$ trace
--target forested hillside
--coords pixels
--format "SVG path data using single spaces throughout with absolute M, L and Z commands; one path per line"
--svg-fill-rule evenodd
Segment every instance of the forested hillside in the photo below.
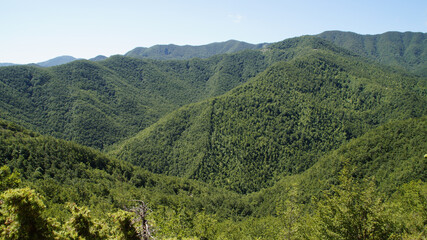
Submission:
M 261 52 L 243 52 L 238 54 L 217 56 L 208 60 L 195 59 L 186 61 L 166 61 L 140 60 L 120 56 L 116 56 L 101 62 L 94 62 L 82 60 L 50 68 L 40 68 L 29 66 L 17 66 L 0 68 L 0 114 L 6 119 L 18 122 L 29 128 L 61 138 L 71 140 L 100 149 L 117 141 L 130 136 L 152 124 L 165 114 L 183 105 L 221 94 L 244 82 L 266 68 L 266 63 Z
M 12 171 L 19 172 L 22 180 L 22 186 L 27 186 L 35 189 L 45 196 L 50 212 L 56 214 L 58 219 L 67 215 L 65 209 L 60 210 L 66 202 L 72 202 L 90 207 L 96 215 L 100 216 L 128 205 L 132 205 L 130 200 L 139 199 L 144 200 L 152 207 L 157 208 L 161 206 L 174 208 L 183 207 L 194 213 L 205 210 L 212 214 L 217 213 L 221 215 L 238 217 L 243 212 L 230 212 L 229 206 L 242 204 L 237 194 L 223 190 L 211 187 L 203 183 L 185 179 L 154 174 L 125 162 L 110 158 L 98 151 L 78 144 L 41 135 L 4 120 L 0 120 L 0 166 L 7 165 Z
M 405 32 L 406 33 L 395 32 L 391 32 L 375 35 L 362 35 L 350 32 L 328 31 L 318 35 L 318 37 L 328 40 L 341 47 L 342 47 L 366 57 L 373 59 L 383 64 L 408 70 L 412 72 L 423 76 L 427 76 L 427 34 L 423 33 Z
M 336 150 L 318 156 L 317 161 L 311 168 L 298 175 L 288 176 L 283 178 L 271 188 L 267 188 L 250 195 L 254 200 L 253 205 L 258 206 L 256 215 L 272 214 L 275 210 L 274 203 L 288 197 L 289 189 L 298 188 L 298 199 L 301 203 L 308 202 L 314 196 L 319 197 L 322 191 L 326 190 L 340 181 L 339 174 L 344 166 L 350 166 L 352 175 L 359 181 L 363 179 L 373 179 L 378 190 L 378 195 L 389 196 L 396 192 L 401 186 L 412 181 L 420 180 L 425 183 L 427 176 L 427 163 L 424 155 L 427 148 L 427 142 L 423 139 L 427 139 L 427 116 L 417 119 L 400 120 L 390 122 L 367 132 L 359 138 L 353 139 Z
M 256 191 L 272 184 L 281 175 L 301 173 L 317 161 L 317 156 L 334 149 L 349 140 L 360 136 L 367 131 L 391 120 L 423 116 L 426 112 L 425 80 L 416 77 L 368 63 L 350 56 L 340 55 L 331 51 L 318 48 L 309 55 L 296 58 L 288 63 L 280 62 L 274 65 L 243 86 L 235 88 L 228 94 L 199 103 L 186 106 L 169 115 L 117 148 L 113 154 L 122 159 L 144 167 L 153 172 L 198 179 L 242 193 Z

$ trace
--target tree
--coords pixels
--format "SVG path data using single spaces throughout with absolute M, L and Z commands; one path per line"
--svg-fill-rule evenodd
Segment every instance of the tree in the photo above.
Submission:
M 0 235 L 2 239 L 18 240 L 37 240 L 54 239 L 56 235 L 55 231 L 58 227 L 58 224 L 52 219 L 46 218 L 42 215 L 46 207 L 42 200 L 43 198 L 33 190 L 28 188 L 23 188 L 21 189 L 9 189 L 0 195 L 0 216 L 2 219 L 0 227 Z
M 0 170 L 0 191 L 4 191 L 10 188 L 16 188 L 21 182 L 19 173 L 15 172 L 12 173 L 9 167 L 5 165 L 6 166 L 1 167 Z
M 105 234 L 107 230 L 103 228 L 103 225 L 92 219 L 89 209 L 86 207 L 79 207 L 73 203 L 69 203 L 67 206 L 70 211 L 72 215 L 71 219 L 66 223 L 66 232 L 67 238 L 72 239 L 90 239 L 96 240 L 107 239 L 106 234 Z
M 214 239 L 214 238 L 216 234 L 216 227 L 217 221 L 214 216 L 206 214 L 206 213 L 207 212 L 203 211 L 201 212 L 196 214 L 196 215 L 193 221 L 194 221 L 194 229 L 196 236 L 197 236 L 202 240 L 210 239 Z
M 330 191 L 326 192 L 325 198 L 317 202 L 317 217 L 319 221 L 319 238 L 324 239 L 356 240 L 371 239 L 393 239 L 395 230 L 392 222 L 385 213 L 384 206 L 381 198 L 377 196 L 377 192 L 375 192 L 375 186 L 372 180 L 364 184 L 359 184 L 351 176 L 348 166 L 345 166 L 342 170 L 340 176 L 340 185 L 332 187 Z
M 119 237 L 117 237 L 121 240 L 138 240 L 142 239 L 140 238 L 137 230 L 134 224 L 134 214 L 131 212 L 120 210 L 119 211 L 111 215 L 116 223 L 116 227 L 118 228 L 118 233 Z
M 280 219 L 284 227 L 283 230 L 283 238 L 288 240 L 293 239 L 298 239 L 298 235 L 300 226 L 300 219 L 303 213 L 301 207 L 297 202 L 299 191 L 298 187 L 296 185 L 292 185 L 289 189 L 285 200 L 282 199 L 276 207 L 276 212 Z
M 420 180 L 416 181 L 412 181 L 402 186 L 395 192 L 387 203 L 387 207 L 389 214 L 393 216 L 393 219 L 399 227 L 399 229 L 402 233 L 404 239 L 427 239 L 427 183 Z
M 128 229 L 133 233 L 131 233 L 133 238 L 135 233 L 140 238 L 138 239 L 146 240 L 153 239 L 152 234 L 151 227 L 148 223 L 147 217 L 148 213 L 148 208 L 145 203 L 141 200 L 135 200 L 140 204 L 130 209 L 125 209 L 129 212 L 131 212 L 135 214 L 137 216 L 132 219 L 130 223 L 131 223 L 133 229 Z

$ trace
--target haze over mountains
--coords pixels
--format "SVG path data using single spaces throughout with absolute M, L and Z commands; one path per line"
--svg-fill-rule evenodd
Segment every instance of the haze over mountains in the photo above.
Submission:
M 21 174 L 21 187 L 28 186 L 45 196 L 48 207 L 42 216 L 54 216 L 64 231 L 52 230 L 56 234 L 64 234 L 68 231 L 77 236 L 100 236 L 94 222 L 85 235 L 64 222 L 77 212 L 64 210 L 67 201 L 90 207 L 96 216 L 106 222 L 104 231 L 111 236 L 121 231 L 105 219 L 132 199 L 142 199 L 150 204 L 153 214 L 150 219 L 158 230 L 159 239 L 192 237 L 199 239 L 282 239 L 284 234 L 292 239 L 331 239 L 335 236 L 352 240 L 356 233 L 348 234 L 350 230 L 383 240 L 397 235 L 404 240 L 426 235 L 426 161 L 424 155 L 427 148 L 427 42 L 425 33 L 393 32 L 376 35 L 363 35 L 347 32 L 332 31 L 313 36 L 297 37 L 270 44 L 250 44 L 234 41 L 197 46 L 158 45 L 150 48 L 137 48 L 125 54 L 106 58 L 102 56 L 89 60 L 72 60 L 68 63 L 50 67 L 24 65 L 0 67 L 0 163 Z M 15 215 L 4 210 L 0 217 Z M 0 200 L 9 198 L 9 193 L 1 195 Z M 340 215 L 340 209 L 346 209 L 346 214 Z M 0 224 L 0 230 L 9 228 Z M 7 188 L 17 188 L 12 184 Z
M 198 46 L 189 46 L 191 45 L 180 46 L 172 44 L 166 45 L 156 45 L 148 48 L 142 47 L 138 47 L 124 54 L 126 56 L 144 59 L 144 58 L 165 60 L 169 59 L 180 60 L 195 58 L 207 58 L 219 54 L 232 53 L 248 49 L 260 49 L 269 44 L 251 44 L 234 40 L 230 40 L 225 42 L 214 43 Z M 35 65 L 43 67 L 50 67 L 69 63 L 78 59 L 71 56 L 60 56 L 43 62 L 35 63 Z M 89 59 L 91 61 L 99 61 L 108 58 L 100 54 L 99 56 Z M 0 63 L 0 66 L 7 66 L 18 65 L 12 63 Z

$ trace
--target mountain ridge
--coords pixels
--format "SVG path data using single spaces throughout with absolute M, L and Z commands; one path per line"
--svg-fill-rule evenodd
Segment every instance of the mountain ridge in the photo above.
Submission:
M 315 36 L 317 36 L 332 42 L 337 45 L 369 58 L 373 59 L 383 64 L 402 68 L 423 76 L 426 76 L 427 72 L 427 33 L 417 32 L 386 32 L 381 34 L 367 35 L 363 35 L 351 32 L 333 31 L 327 31 Z
M 146 58 L 162 60 L 184 60 L 194 58 L 207 58 L 219 54 L 232 53 L 244 50 L 253 49 L 259 49 L 263 48 L 269 44 L 264 43 L 258 44 L 250 44 L 245 42 L 234 40 L 227 40 L 229 41 L 211 43 L 204 45 L 192 46 L 194 45 L 177 45 L 173 44 L 159 45 L 155 45 L 149 48 L 143 47 L 138 47 L 124 54 L 124 56 L 139 58 Z

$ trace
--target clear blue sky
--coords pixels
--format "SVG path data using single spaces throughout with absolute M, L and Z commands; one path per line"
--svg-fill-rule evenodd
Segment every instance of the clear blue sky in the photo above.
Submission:
M 0 0 L 0 62 L 25 63 L 38 62 L 62 55 L 71 55 L 78 58 L 89 58 L 101 55 L 123 54 L 137 46 L 149 47 L 156 44 L 200 45 L 234 39 L 251 43 L 274 42 L 297 36 L 317 34 L 327 30 L 335 30 L 350 31 L 362 34 L 377 34 L 389 31 L 400 31 L 427 32 L 427 0 L 389 0 L 385 1 L 367 0 L 353 0 L 349 1 L 339 0 L 326 1 L 314 0 L 261 0 L 257 1 L 229 0 L 206 1 L 202 0 L 153 0 L 149 1 L 138 0 Z

